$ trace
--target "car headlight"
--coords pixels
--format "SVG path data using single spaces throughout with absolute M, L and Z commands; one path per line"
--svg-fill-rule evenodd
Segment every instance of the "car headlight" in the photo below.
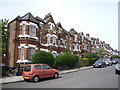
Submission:
M 102 65 L 100 64 L 102 63 L 98 64 L 98 65 Z
M 116 70 L 120 70 L 120 66 L 117 64 L 115 67 Z

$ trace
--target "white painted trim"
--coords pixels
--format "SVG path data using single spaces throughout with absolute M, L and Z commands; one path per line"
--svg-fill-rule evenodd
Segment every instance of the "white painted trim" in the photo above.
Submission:
M 30 63 L 32 61 L 26 60 L 17 60 L 16 63 L 20 63 L 18 64 L 23 63 Z
M 37 40 L 38 40 L 38 37 L 32 37 L 29 35 L 23 35 L 25 36 L 22 35 L 17 36 L 21 38 L 22 37 L 24 37 L 33 38 Z
M 31 36 L 24 34 L 26 35 L 20 35 L 17 37 L 29 37 Z
M 40 48 L 40 52 L 41 51 L 51 52 L 47 49 Z
M 57 51 L 52 51 L 52 53 L 57 53 Z
M 49 45 L 47 44 L 40 44 L 43 46 L 47 46 L 47 48 L 50 44 Z
M 29 47 L 24 45 L 26 44 L 19 44 L 21 45 L 17 47 L 19 48 L 24 47 L 24 48 L 28 48 Z

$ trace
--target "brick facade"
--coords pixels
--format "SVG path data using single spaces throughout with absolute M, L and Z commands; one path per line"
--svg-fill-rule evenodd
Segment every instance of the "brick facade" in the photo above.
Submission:
M 50 52 L 55 56 L 62 54 L 68 51 L 70 51 L 75 55 L 79 56 L 80 57 L 84 55 L 89 52 L 97 52 L 98 50 L 98 48 L 105 48 L 107 52 L 108 52 L 107 50 L 110 49 L 110 45 L 105 43 L 106 42 L 100 42 L 99 39 L 91 38 L 89 34 L 84 35 L 83 32 L 76 32 L 73 28 L 69 31 L 64 29 L 61 24 L 62 23 L 55 23 L 53 18 L 51 14 L 50 13 L 46 15 L 44 19 L 42 19 L 39 17 L 34 17 L 31 13 L 27 13 L 27 14 L 21 17 L 19 16 L 9 23 L 9 37 L 8 44 L 9 42 L 8 49 L 8 53 L 9 59 L 8 57 L 9 63 L 9 67 L 16 67 L 17 65 L 17 63 L 30 63 L 31 59 L 31 57 L 35 52 L 42 51 Z

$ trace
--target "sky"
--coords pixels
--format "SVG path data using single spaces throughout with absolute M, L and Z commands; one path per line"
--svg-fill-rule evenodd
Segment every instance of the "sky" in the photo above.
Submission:
M 1 11 L 0 18 L 2 19 L 6 18 L 7 20 L 8 18 L 10 22 L 12 20 L 19 15 L 22 16 L 29 12 L 31 12 L 33 16 L 38 16 L 42 18 L 43 18 L 49 13 L 51 13 L 55 22 L 56 23 L 60 22 L 62 24 L 63 28 L 67 30 L 68 31 L 72 28 L 73 28 L 78 32 L 83 32 L 85 36 L 85 34 L 89 33 L 91 37 L 98 38 L 101 40 L 99 41 L 104 41 L 109 44 L 114 49 L 118 49 L 118 0 L 1 0 L 0 3 L 0 13 Z

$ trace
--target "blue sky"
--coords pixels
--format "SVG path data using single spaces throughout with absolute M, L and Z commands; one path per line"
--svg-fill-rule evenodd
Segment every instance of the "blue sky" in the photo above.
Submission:
M 28 12 L 30 12 L 34 15 L 32 16 L 38 16 L 42 18 L 48 13 L 50 13 L 52 14 L 55 21 L 55 23 L 61 22 L 62 26 L 68 31 L 72 28 L 73 28 L 78 32 L 83 32 L 84 34 L 89 33 L 91 37 L 99 38 L 101 41 L 105 41 L 106 43 L 110 44 L 113 49 L 118 49 L 118 0 L 18 0 L 1 0 L 0 3 L 0 8 L 1 12 L 0 17 L 3 18 L 9 19 L 10 21 L 14 19 L 15 17 L 19 15 L 22 16 Z

